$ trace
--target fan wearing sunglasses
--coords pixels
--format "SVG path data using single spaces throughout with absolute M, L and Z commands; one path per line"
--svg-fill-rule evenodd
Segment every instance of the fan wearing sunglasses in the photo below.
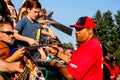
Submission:
M 8 46 L 12 44 L 14 39 L 13 33 L 14 35 L 13 30 L 13 29 L 11 25 L 9 24 L 11 23 L 5 22 L 1 23 L 0 24 L 0 42 L 2 42 L 6 44 Z M 25 52 L 24 48 L 21 48 L 19 49 L 13 53 L 14 54 L 9 57 L 5 59 L 8 61 L 9 62 L 13 62 L 17 59 L 18 59 L 23 56 L 24 51 Z M 0 56 L 1 59 L 3 57 L 1 56 Z M 9 51 L 9 53 L 8 56 L 10 53 Z M 1 52 L 0 54 L 2 54 Z M 3 56 L 5 56 L 4 54 Z
M 25 50 L 24 48 L 21 48 L 17 50 L 11 55 L 10 54 L 10 50 L 6 51 L 6 48 L 9 49 L 11 48 L 9 47 L 13 42 L 14 38 L 13 33 L 14 35 L 13 30 L 13 29 L 10 23 L 8 22 L 1 22 L 0 25 L 0 59 L 2 59 L 8 62 L 14 62 L 19 59 L 25 54 L 22 54 L 26 51 Z M 3 74 L 2 77 L 6 80 L 6 76 L 5 78 Z M 5 73 L 4 72 L 0 72 L 0 74 L 1 76 L 1 73 Z M 13 67 L 17 67 L 19 66 L 15 66 Z M 8 57 L 3 57 L 6 56 Z M 6 73 L 5 75 L 7 76 Z M 20 72 L 19 70 L 18 72 Z M 1 77 L 0 79 L 1 80 Z
M 8 22 L 1 22 L 0 25 L 0 42 L 6 44 L 8 47 L 9 49 L 9 47 L 13 42 L 14 38 L 13 33 L 14 35 L 13 30 L 13 29 L 10 23 Z M 24 52 L 25 52 L 24 48 L 21 48 L 19 49 L 13 53 L 13 55 L 7 57 L 5 60 L 9 62 L 13 62 L 22 57 Z M 7 55 L 10 55 L 10 52 L 8 52 Z M 0 57 L 1 59 L 3 56 L 7 56 L 5 55 L 1 56 Z M 2 49 L 5 49 L 3 48 L 1 48 L 1 50 L 0 50 L 1 52 L 2 51 Z M 1 54 L 3 53 L 0 52 L 0 54 Z M 1 44 L 0 44 L 1 46 L 3 45 Z

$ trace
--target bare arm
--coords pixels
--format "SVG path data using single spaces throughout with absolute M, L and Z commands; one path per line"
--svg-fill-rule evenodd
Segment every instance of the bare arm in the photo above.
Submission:
M 64 54 L 60 52 L 58 52 L 56 56 L 58 57 L 67 63 L 69 62 L 69 56 L 67 56 Z
M 35 40 L 31 38 L 20 35 L 18 30 L 14 30 L 14 36 L 16 40 L 24 41 L 28 43 L 30 45 L 34 45 L 39 43 Z
M 43 30 L 41 32 L 42 34 L 50 37 L 54 39 L 56 38 L 55 35 L 50 33 Z
M 24 48 L 21 48 L 19 49 L 12 54 L 14 55 L 12 55 L 6 59 L 6 61 L 11 62 L 13 62 L 21 58 L 24 54 L 22 54 L 26 51 L 25 50 Z
M 43 28 L 49 29 L 48 30 L 48 31 L 50 34 L 54 34 L 54 32 L 49 26 L 43 25 L 42 24 Z
M 46 60 L 46 55 L 44 49 L 43 51 L 43 47 L 39 47 L 41 48 L 38 48 L 38 52 L 39 52 L 41 56 L 40 60 L 44 60 L 42 61 Z
M 67 67 L 64 66 L 55 60 L 52 60 L 48 63 L 52 66 L 54 66 L 58 68 L 61 73 L 62 73 L 65 78 L 67 78 L 67 80 L 74 80 L 74 78 L 68 71 Z M 70 57 L 64 54 L 59 51 L 58 51 L 54 48 L 52 47 L 50 47 L 46 50 L 49 52 L 53 55 L 61 59 L 67 63 L 69 62 Z M 57 47 L 56 46 L 56 48 L 57 48 Z M 56 62 L 57 62 L 57 63 L 56 64 Z
M 16 62 L 10 63 L 6 61 L 0 59 L 0 63 L 1 63 L 0 67 L 0 71 L 5 72 L 17 72 L 15 71 L 19 72 L 23 72 L 24 71 L 21 67 L 21 63 L 20 62 Z
M 73 76 L 69 73 L 67 67 L 63 66 L 58 62 L 54 60 L 52 60 L 48 63 L 52 66 L 55 67 L 57 67 L 64 77 L 68 80 L 75 80 Z
M 43 24 L 49 23 L 49 21 L 47 20 L 37 20 L 38 23 Z
M 51 52 L 49 53 L 61 59 L 67 63 L 69 62 L 69 59 L 70 57 L 64 54 L 59 51 L 58 51 L 51 47 L 48 47 L 47 50 L 49 52 Z

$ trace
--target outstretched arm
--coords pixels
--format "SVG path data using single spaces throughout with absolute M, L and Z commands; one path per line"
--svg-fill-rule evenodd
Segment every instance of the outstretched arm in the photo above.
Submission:
M 24 55 L 25 49 L 26 48 L 21 48 L 19 49 L 12 54 L 14 55 L 12 55 L 6 59 L 6 61 L 11 62 L 13 62 L 19 59 Z
M 10 63 L 1 59 L 0 58 L 0 63 L 1 63 L 0 67 L 0 71 L 3 72 L 23 72 L 24 71 L 22 67 L 21 68 L 21 63 L 19 62 L 14 62 Z
M 75 80 L 75 79 L 69 72 L 67 68 L 67 67 L 64 66 L 55 60 L 51 60 L 49 63 L 51 66 L 56 67 L 57 67 L 64 77 L 68 80 Z
M 18 30 L 14 30 L 14 38 L 17 40 L 23 41 L 27 42 L 30 46 L 38 44 L 39 43 L 35 40 L 31 38 L 20 35 Z
M 69 62 L 69 59 L 70 57 L 64 54 L 59 51 L 58 51 L 52 47 L 48 47 L 47 49 L 47 53 L 48 51 L 50 55 L 51 53 L 52 55 L 57 57 L 61 59 L 67 63 Z
M 56 39 L 56 36 L 52 33 L 47 32 L 43 30 L 41 32 L 42 34 L 50 37 L 54 39 Z
M 43 51 L 43 47 L 39 47 L 41 48 L 38 48 L 38 52 L 39 52 L 41 56 L 40 60 L 44 60 L 42 61 L 46 60 L 46 55 L 44 49 Z

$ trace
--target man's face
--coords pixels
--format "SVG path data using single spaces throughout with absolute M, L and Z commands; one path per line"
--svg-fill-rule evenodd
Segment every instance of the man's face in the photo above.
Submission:
M 82 43 L 88 40 L 89 40 L 90 34 L 90 29 L 86 28 L 78 29 L 76 27 L 76 39 L 77 41 Z
M 13 40 L 13 30 L 11 26 L 12 25 L 6 24 L 5 24 L 3 29 L 1 30 L 0 31 L 0 40 L 7 43 L 11 44 Z
M 27 12 L 28 10 L 28 16 L 33 20 L 37 20 L 40 10 L 40 8 L 35 8 L 29 9 L 28 7 Z

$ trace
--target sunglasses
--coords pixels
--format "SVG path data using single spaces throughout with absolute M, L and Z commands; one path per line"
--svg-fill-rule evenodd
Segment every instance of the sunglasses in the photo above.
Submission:
M 0 31 L 0 32 L 4 33 L 8 35 L 13 35 L 14 33 L 15 32 L 7 31 Z

